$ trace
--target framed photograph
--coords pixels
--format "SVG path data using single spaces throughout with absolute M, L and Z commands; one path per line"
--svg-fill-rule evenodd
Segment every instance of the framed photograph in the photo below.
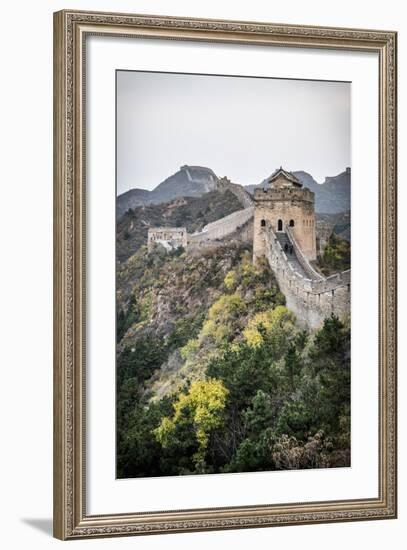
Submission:
M 396 33 L 390 31 L 332 28 L 62 10 L 54 15 L 54 532 L 59 539 L 145 534 L 396 518 Z

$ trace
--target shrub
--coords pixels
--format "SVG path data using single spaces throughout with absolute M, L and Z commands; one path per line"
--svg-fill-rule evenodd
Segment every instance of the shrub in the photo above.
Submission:
M 208 314 L 208 318 L 205 322 L 202 329 L 202 336 L 210 338 L 218 344 L 230 340 L 234 333 L 236 328 L 236 322 L 240 321 L 240 316 L 244 314 L 247 307 L 239 294 L 235 293 L 230 295 L 222 295 L 210 308 Z
M 330 454 L 332 450 L 332 443 L 321 430 L 308 439 L 307 443 L 304 444 L 295 438 L 284 435 L 274 444 L 272 455 L 276 469 L 283 470 L 313 468 L 325 468 L 330 466 Z

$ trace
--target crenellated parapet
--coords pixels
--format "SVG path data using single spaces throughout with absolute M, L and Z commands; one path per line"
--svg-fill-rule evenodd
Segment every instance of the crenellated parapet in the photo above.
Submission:
M 206 225 L 201 231 L 188 235 L 188 244 L 195 244 L 208 242 L 208 243 L 223 239 L 236 232 L 250 220 L 253 218 L 253 208 L 251 205 L 250 207 L 237 211 L 222 218 Z
M 350 270 L 327 277 L 321 276 L 311 267 L 304 256 L 301 261 L 301 265 L 306 271 L 295 269 L 295 262 L 290 262 L 289 253 L 284 251 L 276 234 L 270 224 L 266 224 L 263 233 L 265 255 L 277 279 L 280 289 L 286 297 L 287 307 L 294 312 L 299 322 L 312 329 L 318 329 L 322 324 L 324 319 L 332 314 L 344 319 L 350 315 L 351 274 Z
M 307 203 L 313 208 L 314 206 L 315 194 L 307 188 L 256 188 L 254 194 L 255 202 L 270 202 L 275 203 L 287 201 L 297 201 Z
M 291 243 L 292 243 L 294 252 L 301 266 L 309 278 L 313 280 L 320 280 L 324 278 L 321 274 L 316 271 L 308 261 L 301 249 L 290 227 L 286 227 L 286 233 Z

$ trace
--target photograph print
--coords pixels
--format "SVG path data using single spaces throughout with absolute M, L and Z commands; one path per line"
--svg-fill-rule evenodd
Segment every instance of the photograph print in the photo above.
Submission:
M 116 78 L 116 477 L 127 478 L 351 467 L 351 366 L 350 361 L 351 203 L 350 82 L 340 82 L 118 70 Z

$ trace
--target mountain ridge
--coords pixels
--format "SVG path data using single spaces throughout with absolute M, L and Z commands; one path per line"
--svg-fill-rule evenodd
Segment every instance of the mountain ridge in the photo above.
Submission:
M 161 182 L 152 190 L 133 188 L 119 195 L 116 200 L 116 208 L 117 218 L 122 217 L 128 210 L 143 206 L 166 203 L 182 197 L 201 197 L 207 193 L 217 190 L 221 190 L 223 178 L 219 178 L 212 169 L 201 166 L 192 166 L 184 165 L 176 172 Z M 315 211 L 319 213 L 334 214 L 350 210 L 350 198 L 351 170 L 348 168 L 335 176 L 327 176 L 322 184 L 318 183 L 310 173 L 303 171 L 294 171 L 293 173 L 303 185 L 315 193 Z M 254 189 L 266 186 L 269 178 L 265 178 L 260 184 L 243 186 L 235 183 L 231 184 L 236 188 L 240 188 L 247 193 L 253 194 Z
M 319 213 L 334 214 L 350 210 L 350 196 L 351 174 L 350 168 L 346 168 L 344 171 L 334 176 L 326 176 L 324 182 L 320 184 L 314 179 L 312 175 L 304 171 L 294 171 L 292 172 L 302 184 L 305 187 L 309 188 L 315 195 L 315 211 Z M 254 189 L 259 188 L 266 187 L 268 184 L 269 177 L 264 179 L 260 184 L 245 186 L 246 191 L 254 194 Z
M 199 166 L 194 166 L 182 165 L 179 170 L 161 182 L 151 191 L 135 188 L 117 196 L 116 205 L 117 217 L 121 216 L 130 208 L 134 208 L 151 204 L 158 204 L 168 202 L 181 197 L 199 197 L 206 193 L 213 191 L 217 188 L 218 180 L 217 176 L 210 168 Z

